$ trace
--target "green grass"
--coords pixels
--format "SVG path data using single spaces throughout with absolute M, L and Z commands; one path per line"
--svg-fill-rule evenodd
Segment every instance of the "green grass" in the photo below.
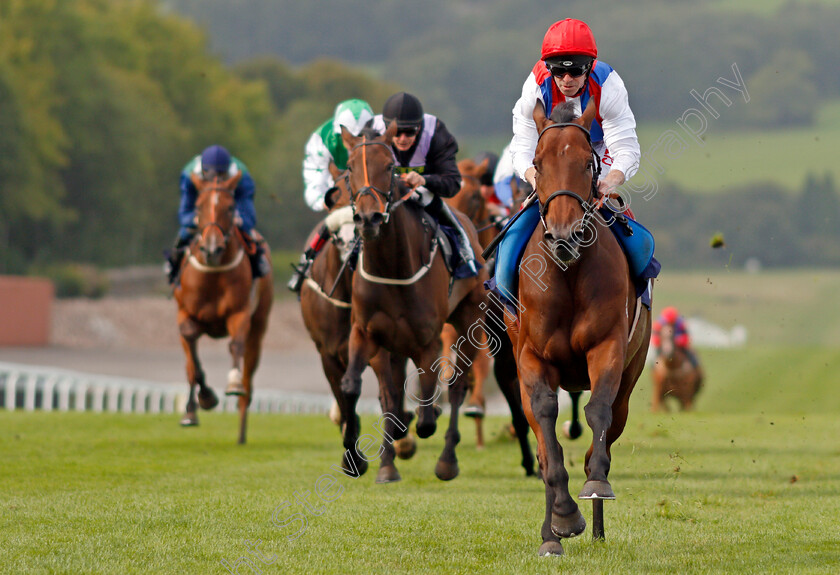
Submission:
M 840 141 L 840 102 L 833 102 L 822 107 L 814 126 L 809 127 L 768 130 L 727 129 L 726 114 L 737 113 L 737 108 L 752 105 L 736 94 L 741 99 L 734 99 L 731 109 L 716 120 L 709 117 L 703 146 L 687 135 L 676 123 L 676 118 L 654 124 L 642 123 L 637 130 L 643 155 L 642 168 L 646 167 L 659 183 L 666 181 L 674 182 L 689 191 L 719 192 L 730 187 L 759 181 L 772 182 L 790 190 L 800 190 L 807 174 L 812 172 L 820 175 L 827 171 L 833 174 L 836 181 L 840 181 L 840 164 L 825 161 L 826 150 L 835 149 Z M 651 151 L 660 137 L 669 130 L 676 132 L 685 140 L 687 147 L 673 159 L 666 158 L 662 149 L 652 153 L 652 159 L 664 168 L 664 174 L 656 173 L 651 162 Z M 687 95 L 686 108 L 700 106 Z
M 748 344 L 753 345 L 813 346 L 822 345 L 840 348 L 840 307 L 833 302 L 840 291 L 840 270 L 773 270 L 752 274 L 730 268 L 713 270 L 685 272 L 670 272 L 666 269 L 656 281 L 653 294 L 655 311 L 674 304 L 684 315 L 702 317 L 729 329 L 738 323 L 748 329 Z
M 0 544 L 3 573 L 225 573 L 221 560 L 231 563 L 247 554 L 246 540 L 254 541 L 271 565 L 257 563 L 264 573 L 571 573 L 835 573 L 840 506 L 840 450 L 834 440 L 840 433 L 840 421 L 833 414 L 761 413 L 744 404 L 742 413 L 647 414 L 639 405 L 615 450 L 611 479 L 619 499 L 606 503 L 606 544 L 592 543 L 590 533 L 565 543 L 566 555 L 559 559 L 536 558 L 544 500 L 542 483 L 522 476 L 514 443 L 493 438 L 484 452 L 476 452 L 471 425 L 463 425 L 464 439 L 460 452 L 461 476 L 451 483 L 440 482 L 431 474 L 443 434 L 422 443 L 415 459 L 398 463 L 404 481 L 384 487 L 373 484 L 373 471 L 358 480 L 340 476 L 341 495 L 309 518 L 306 531 L 293 542 L 284 538 L 298 527 L 279 528 L 271 523 L 272 511 L 297 492 L 314 491 L 318 478 L 330 473 L 340 454 L 338 434 L 325 417 L 253 415 L 249 445 L 234 446 L 234 415 L 206 414 L 199 429 L 178 429 L 175 416 L 3 413 L 0 419 Z M 583 458 L 589 437 L 565 444 L 574 495 L 583 483 Z M 502 419 L 488 420 L 488 430 L 499 429 Z M 278 516 L 283 519 L 301 509 L 295 505 Z M 588 522 L 592 506 L 581 505 Z
M 591 505 L 581 505 L 590 527 L 582 537 L 564 543 L 566 556 L 552 559 L 536 558 L 544 501 L 542 483 L 522 476 L 517 446 L 499 432 L 506 418 L 490 418 L 486 424 L 488 447 L 476 452 L 473 424 L 462 420 L 461 475 L 449 484 L 434 479 L 433 468 L 443 442 L 442 428 L 431 440 L 421 441 L 416 458 L 397 462 L 404 481 L 383 487 L 373 483 L 376 465 L 362 479 L 345 478 L 332 469 L 342 453 L 337 430 L 322 416 L 251 415 L 248 446 L 235 446 L 236 416 L 216 413 L 203 414 L 199 429 L 179 429 L 176 415 L 0 412 L 0 573 L 227 573 L 221 562 L 249 556 L 246 541 L 252 541 L 272 564 L 256 563 L 263 574 L 478 573 L 836 573 L 840 548 L 840 418 L 840 312 L 832 297 L 840 290 L 840 271 L 763 272 L 755 275 L 725 269 L 679 274 L 664 273 L 653 294 L 657 308 L 671 304 L 729 327 L 739 322 L 749 329 L 748 346 L 729 350 L 698 350 L 708 376 L 694 413 L 650 414 L 650 375 L 644 372 L 634 392 L 628 426 L 613 451 L 612 483 L 619 499 L 605 504 L 607 542 L 591 541 Z M 300 509 L 293 494 L 308 491 L 313 502 L 316 482 L 327 474 L 337 477 L 343 492 L 308 519 L 307 530 L 295 541 L 285 539 L 296 527 L 272 524 L 273 511 L 286 500 L 294 503 L 277 516 L 283 520 Z M 588 431 L 576 442 L 563 441 L 574 496 L 584 483 L 583 458 L 590 440 Z M 364 418 L 365 432 L 372 432 L 373 418 Z

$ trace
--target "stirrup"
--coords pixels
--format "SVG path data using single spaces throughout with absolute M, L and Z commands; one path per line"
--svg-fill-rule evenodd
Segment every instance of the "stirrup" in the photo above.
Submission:
M 293 292 L 299 294 L 306 277 L 306 272 L 309 266 L 303 263 L 297 265 L 291 264 L 293 270 L 293 274 L 287 284 L 288 289 Z

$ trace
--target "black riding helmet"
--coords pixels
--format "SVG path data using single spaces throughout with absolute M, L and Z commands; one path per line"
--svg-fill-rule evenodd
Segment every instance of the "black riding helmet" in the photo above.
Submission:
M 488 160 L 487 169 L 480 178 L 481 185 L 488 186 L 494 185 L 494 175 L 498 163 L 499 157 L 496 153 L 485 151 L 480 153 L 474 158 L 474 162 L 479 165 L 486 159 Z
M 391 121 L 396 120 L 398 128 L 416 128 L 418 132 L 422 129 L 424 113 L 422 105 L 417 97 L 411 94 L 404 92 L 399 92 L 388 98 L 383 107 L 382 114 L 386 127 L 390 125 Z

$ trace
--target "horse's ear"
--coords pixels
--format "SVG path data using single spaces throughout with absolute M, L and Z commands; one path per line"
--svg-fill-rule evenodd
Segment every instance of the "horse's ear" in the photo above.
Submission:
M 345 147 L 348 151 L 353 149 L 358 142 L 360 138 L 353 135 L 346 127 L 342 125 L 341 128 L 341 134 L 343 143 Z
M 334 182 L 338 182 L 343 172 L 340 170 L 338 168 L 333 161 L 329 161 L 328 170 L 332 177 Z
M 490 160 L 490 158 L 485 158 L 477 167 L 476 172 L 479 179 L 483 175 L 487 173 L 488 168 Z
M 589 130 L 594 119 L 597 111 L 594 98 L 591 98 L 589 102 L 581 117 L 577 121 L 585 128 Z
M 551 120 L 547 117 L 543 102 L 538 99 L 535 105 L 533 112 L 533 118 L 536 124 L 538 132 L 542 130 L 547 124 L 551 123 Z
M 234 190 L 238 184 L 242 176 L 242 172 L 238 171 L 236 174 L 224 182 L 224 187 L 230 190 Z
M 385 144 L 391 145 L 393 139 L 396 135 L 398 129 L 396 120 L 392 120 L 384 134 L 385 138 Z

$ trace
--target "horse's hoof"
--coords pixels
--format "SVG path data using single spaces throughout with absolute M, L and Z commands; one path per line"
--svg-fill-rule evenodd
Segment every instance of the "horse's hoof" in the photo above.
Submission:
M 398 471 L 395 466 L 391 465 L 380 467 L 376 478 L 375 483 L 380 484 L 390 483 L 395 482 L 401 481 L 401 477 Z
M 393 444 L 397 457 L 406 460 L 414 456 L 417 450 L 417 442 L 415 436 L 410 432 L 405 438 L 397 440 Z
M 360 477 L 365 474 L 368 469 L 368 461 L 362 457 L 355 457 L 350 450 L 345 450 L 341 464 L 342 471 L 345 475 L 356 478 Z
M 442 460 L 438 460 L 435 469 L 435 474 L 440 480 L 449 481 L 457 477 L 459 473 L 459 470 L 457 462 L 446 462 Z
M 599 499 L 614 500 L 616 497 L 608 481 L 592 480 L 585 481 L 585 483 L 578 497 L 580 499 Z
M 436 422 L 432 421 L 424 424 L 418 423 L 416 429 L 417 436 L 423 439 L 430 437 L 435 434 L 436 428 Z
M 558 541 L 545 541 L 540 547 L 538 553 L 540 557 L 544 557 L 561 556 L 565 553 L 561 543 Z
M 246 395 L 246 390 L 244 386 L 240 383 L 235 383 L 235 382 L 228 385 L 225 391 L 225 396 L 242 396 Z
M 186 427 L 194 426 L 198 426 L 198 420 L 197 415 L 193 412 L 187 412 L 184 416 L 179 422 L 181 426 Z
M 209 387 L 204 387 L 198 391 L 198 402 L 200 407 L 205 410 L 211 410 L 217 406 L 220 401 L 214 391 Z
M 565 437 L 573 440 L 579 438 L 582 434 L 582 425 L 578 422 L 574 422 L 574 423 L 568 420 L 563 423 L 562 430 Z
M 586 522 L 579 509 L 563 517 L 552 512 L 551 529 L 552 533 L 558 537 L 565 538 L 570 538 L 582 534 L 586 527 Z
M 421 408 L 417 407 L 418 421 L 416 428 L 417 436 L 424 439 L 432 436 L 436 430 L 436 421 L 442 413 L 442 408 L 438 405 L 434 405 L 433 410 L 434 416 L 432 421 L 423 421 Z
M 464 412 L 465 417 L 478 418 L 482 418 L 485 416 L 485 412 L 484 408 L 480 405 L 476 404 L 470 404 L 465 407 Z

